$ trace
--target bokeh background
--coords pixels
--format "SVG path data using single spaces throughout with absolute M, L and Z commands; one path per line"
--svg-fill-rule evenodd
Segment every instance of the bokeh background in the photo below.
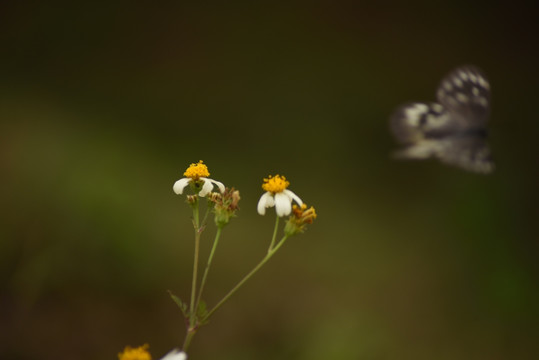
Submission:
M 537 104 L 538 85 L 537 14 L 530 4 L 458 1 L 366 2 L 320 1 L 277 4 L 269 1 L 236 3 L 183 1 L 139 4 L 131 2 L 3 2 L 0 6 L 0 199 L 0 359 L 114 359 L 124 346 L 149 343 L 155 360 L 182 342 L 185 328 L 179 311 L 166 293 L 168 289 L 187 299 L 190 289 L 193 243 L 189 206 L 171 188 L 189 164 L 203 158 L 214 178 L 241 190 L 240 214 L 224 232 L 205 294 L 208 304 L 214 303 L 262 257 L 272 233 L 274 215 L 258 216 L 255 211 L 263 176 L 278 173 L 288 176 L 292 190 L 317 209 L 320 218 L 302 235 L 294 238 L 197 334 L 190 349 L 190 359 L 536 359 L 539 355 L 538 135 Z M 389 156 L 396 146 L 388 131 L 388 116 L 403 101 L 433 100 L 439 80 L 454 67 L 469 63 L 480 66 L 490 78 L 494 96 L 489 138 L 498 167 L 491 176 L 476 175 L 433 162 L 394 162 Z M 206 255 L 215 229 L 209 226 L 201 246 Z

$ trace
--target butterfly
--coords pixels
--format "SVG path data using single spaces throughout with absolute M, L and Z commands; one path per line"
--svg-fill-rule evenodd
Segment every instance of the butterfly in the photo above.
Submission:
M 459 167 L 469 171 L 488 174 L 494 170 L 494 165 L 487 142 L 487 124 L 490 108 L 490 85 L 484 73 L 476 67 L 467 65 L 455 69 L 443 78 L 436 92 L 437 102 L 433 103 L 414 102 L 400 106 L 392 115 L 390 121 L 390 128 L 397 141 L 405 146 L 395 154 L 395 158 L 408 159 L 425 159 L 434 157 L 445 163 Z

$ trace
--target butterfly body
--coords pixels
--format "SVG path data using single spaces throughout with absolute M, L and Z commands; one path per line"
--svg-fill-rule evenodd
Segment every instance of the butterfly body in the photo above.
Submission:
M 415 102 L 406 104 L 398 108 L 393 114 L 390 121 L 391 129 L 395 137 L 404 147 L 395 154 L 396 158 L 417 159 L 437 158 L 443 162 L 474 172 L 485 173 L 491 172 L 494 168 L 487 142 L 487 130 L 486 125 L 488 118 L 490 106 L 490 86 L 486 78 L 481 71 L 472 66 L 464 66 L 454 70 L 441 81 L 436 94 L 438 102 L 432 103 Z

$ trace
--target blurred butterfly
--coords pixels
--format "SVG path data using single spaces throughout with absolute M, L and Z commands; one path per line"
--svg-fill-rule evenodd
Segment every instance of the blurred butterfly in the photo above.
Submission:
M 487 136 L 486 126 L 489 113 L 490 97 L 490 85 L 484 74 L 478 68 L 471 66 L 463 66 L 454 70 L 443 78 L 437 90 L 437 103 L 426 103 L 418 102 L 405 104 L 397 109 L 391 117 L 390 126 L 394 136 L 405 147 L 394 154 L 397 158 L 412 159 L 425 159 L 434 157 L 445 163 L 457 166 L 470 171 L 481 173 L 489 173 L 493 171 L 494 165 L 486 140 Z

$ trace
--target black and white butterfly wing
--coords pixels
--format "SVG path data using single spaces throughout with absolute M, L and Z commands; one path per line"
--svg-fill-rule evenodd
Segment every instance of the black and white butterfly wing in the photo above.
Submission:
M 390 126 L 394 136 L 402 145 L 416 145 L 433 140 L 438 140 L 451 135 L 458 124 L 448 111 L 441 104 L 435 103 L 426 103 L 416 102 L 406 104 L 398 108 L 391 117 Z
M 494 165 L 489 147 L 484 136 L 482 135 L 466 135 L 464 136 L 454 136 L 445 141 L 448 143 L 444 150 L 438 154 L 438 157 L 442 162 L 462 168 L 469 171 L 486 174 L 491 173 L 494 169 Z
M 463 66 L 454 70 L 445 77 L 441 82 L 436 93 L 438 101 L 449 111 L 464 131 L 471 128 L 480 128 L 485 129 L 488 118 L 490 106 L 490 85 L 485 75 L 477 68 L 473 66 Z
M 486 125 L 489 109 L 489 85 L 484 75 L 474 67 L 467 66 L 456 69 L 443 79 L 437 91 L 438 103 L 409 103 L 398 108 L 393 114 L 390 121 L 391 129 L 395 137 L 405 147 L 395 154 L 397 158 L 420 159 L 435 157 L 446 163 L 458 166 L 470 171 L 485 173 L 492 171 L 493 165 L 488 147 L 486 143 Z
M 446 151 L 439 154 L 440 161 L 461 167 L 467 170 L 483 173 L 489 173 L 495 168 L 488 145 L 486 141 L 487 135 L 487 130 L 486 126 L 490 110 L 490 85 L 485 75 L 478 68 L 471 66 L 463 66 L 454 70 L 445 77 L 441 82 L 437 92 L 438 101 L 446 108 L 456 125 L 456 130 L 449 138 L 451 145 L 447 147 Z

